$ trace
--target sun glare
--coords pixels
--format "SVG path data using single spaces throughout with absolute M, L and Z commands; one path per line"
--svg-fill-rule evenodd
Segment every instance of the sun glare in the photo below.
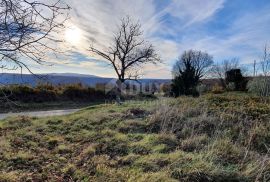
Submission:
M 77 45 L 79 44 L 81 40 L 82 34 L 81 30 L 77 27 L 76 26 L 72 26 L 72 27 L 67 28 L 65 32 L 65 37 L 66 41 L 73 45 Z

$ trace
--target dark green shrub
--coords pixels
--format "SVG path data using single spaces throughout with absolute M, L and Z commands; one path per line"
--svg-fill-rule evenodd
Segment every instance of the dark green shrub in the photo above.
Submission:
M 190 50 L 184 52 L 179 59 L 175 64 L 173 68 L 174 79 L 172 81 L 172 91 L 175 97 L 177 97 L 180 95 L 186 95 L 199 96 L 199 94 L 196 89 L 196 87 L 200 82 L 201 78 L 205 75 L 206 72 L 213 62 L 213 57 L 207 53 L 200 51 Z
M 225 79 L 227 84 L 232 83 L 234 83 L 235 90 L 238 91 L 245 91 L 246 89 L 247 84 L 247 80 L 243 77 L 240 69 L 233 69 L 226 72 L 226 77 Z

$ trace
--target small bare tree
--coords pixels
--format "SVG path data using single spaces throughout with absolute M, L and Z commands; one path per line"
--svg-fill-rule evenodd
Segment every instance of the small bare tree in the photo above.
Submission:
M 55 37 L 61 28 L 63 28 L 63 24 L 67 18 L 69 6 L 62 3 L 58 0 L 54 3 L 50 4 L 43 1 L 23 0 L 1 0 L 0 3 L 0 67 L 7 69 L 25 68 L 32 73 L 27 62 L 27 60 L 33 61 L 39 64 L 45 63 L 44 58 L 49 51 L 56 51 L 55 43 L 61 41 Z
M 269 97 L 270 95 L 270 54 L 267 45 L 265 45 L 263 54 L 260 62 L 261 74 L 259 77 L 256 77 L 249 81 L 248 86 L 248 90 L 259 96 L 264 97 Z
M 225 76 L 226 78 L 226 72 L 230 71 L 230 70 L 239 68 L 240 67 L 239 62 L 240 61 L 236 58 L 234 58 L 230 60 L 225 60 L 220 63 L 217 63 L 213 65 L 211 69 L 212 75 L 214 77 L 219 79 L 223 87 L 226 88 L 227 84 L 226 86 Z
M 100 56 L 104 59 L 108 61 L 113 68 L 117 76 L 120 83 L 124 83 L 127 80 L 138 80 L 141 67 L 145 64 L 150 63 L 156 64 L 156 63 L 160 62 L 160 58 L 156 53 L 153 46 L 147 42 L 143 38 L 143 33 L 141 30 L 141 26 L 139 23 L 135 23 L 128 17 L 121 19 L 121 25 L 119 26 L 118 31 L 114 34 L 114 38 L 112 43 L 110 47 L 105 50 L 99 50 L 92 46 L 90 47 L 90 51 L 96 55 Z
M 257 75 L 257 62 L 258 61 L 254 60 L 253 65 L 253 77 L 256 77 Z
M 264 50 L 264 52 L 262 58 L 261 65 L 263 76 L 268 77 L 266 76 L 270 76 L 270 53 L 268 49 L 267 45 L 265 45 Z

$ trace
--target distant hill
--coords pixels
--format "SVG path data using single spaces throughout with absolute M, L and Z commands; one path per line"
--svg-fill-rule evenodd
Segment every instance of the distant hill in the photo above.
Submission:
M 113 82 L 117 79 L 113 78 L 108 78 L 100 77 L 92 75 L 88 75 L 72 73 L 61 73 L 41 74 L 36 75 L 28 74 L 21 74 L 5 73 L 1 73 L 0 76 L 0 83 L 5 85 L 12 84 L 24 84 L 28 85 L 35 86 L 39 83 L 50 83 L 54 85 L 65 84 L 73 84 L 80 83 L 87 86 L 94 86 L 98 83 L 102 83 L 105 84 L 111 82 Z M 169 79 L 141 79 L 140 82 L 145 83 L 157 83 L 159 84 L 171 82 L 170 81 Z
M 87 77 L 87 78 L 91 77 L 102 78 L 94 75 L 79 74 L 77 73 L 51 73 L 48 75 L 53 76 L 60 76 L 75 77 Z

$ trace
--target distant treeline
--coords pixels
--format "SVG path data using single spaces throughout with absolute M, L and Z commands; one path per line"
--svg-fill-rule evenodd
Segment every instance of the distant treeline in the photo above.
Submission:
M 46 84 L 42 83 L 34 87 L 27 85 L 7 85 L 0 87 L 0 95 L 1 101 L 17 101 L 27 103 L 40 103 L 44 102 L 65 101 L 72 101 L 87 102 L 105 100 L 114 100 L 116 97 L 116 88 L 112 85 L 102 84 L 96 84 L 95 87 L 88 87 L 80 83 L 77 84 L 59 85 Z M 132 99 L 138 96 L 138 95 L 146 97 L 145 96 L 149 97 L 149 95 L 153 95 L 160 90 L 159 86 L 162 88 L 160 85 L 144 85 L 143 92 L 144 93 L 140 93 L 138 88 L 134 85 L 127 84 L 121 96 L 124 99 Z
M 8 100 L 14 101 L 29 102 L 41 102 L 64 101 L 68 101 L 72 100 L 81 101 L 94 101 L 103 99 L 107 98 L 103 90 L 101 89 L 86 87 L 81 84 L 64 85 L 60 85 L 56 86 L 49 84 L 40 84 L 35 87 L 33 87 L 26 85 L 13 85 L 5 86 L 0 88 L 0 98 L 5 98 Z

